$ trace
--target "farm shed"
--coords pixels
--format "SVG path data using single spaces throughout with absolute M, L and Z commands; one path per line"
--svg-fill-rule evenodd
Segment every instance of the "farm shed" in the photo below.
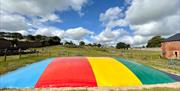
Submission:
M 170 59 L 180 59 L 180 33 L 178 33 L 166 39 L 161 43 L 162 55 L 164 57 Z
M 20 41 L 17 43 L 17 47 L 20 48 L 25 49 L 32 48 L 41 47 L 42 45 L 42 43 L 40 42 L 36 42 L 24 41 Z
M 11 46 L 11 42 L 5 39 L 1 38 L 0 39 L 0 49 L 10 48 Z

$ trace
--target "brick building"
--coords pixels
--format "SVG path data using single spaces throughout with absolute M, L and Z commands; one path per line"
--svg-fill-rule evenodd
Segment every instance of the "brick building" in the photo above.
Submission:
M 162 55 L 164 57 L 170 59 L 180 59 L 180 33 L 178 33 L 166 39 L 161 43 Z

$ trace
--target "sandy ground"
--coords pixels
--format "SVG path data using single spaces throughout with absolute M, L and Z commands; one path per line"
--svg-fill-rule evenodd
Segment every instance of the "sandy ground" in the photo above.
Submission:
M 74 88 L 70 87 L 56 88 L 48 88 L 32 89 L 27 88 L 21 89 L 0 89 L 2 91 L 118 91 L 122 90 L 120 91 L 133 90 L 140 90 L 146 88 L 151 88 L 160 87 L 165 88 L 163 87 L 170 88 L 175 88 L 179 89 L 179 91 L 180 91 L 180 86 L 180 82 L 178 82 L 174 83 L 163 84 L 149 85 L 138 86 L 128 87 L 78 87 Z

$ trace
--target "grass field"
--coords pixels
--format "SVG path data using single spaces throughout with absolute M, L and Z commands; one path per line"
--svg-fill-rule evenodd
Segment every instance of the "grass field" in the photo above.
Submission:
M 156 51 L 151 51 L 133 50 L 132 49 L 126 50 L 110 48 L 99 48 L 93 47 L 75 48 L 69 48 L 62 46 L 51 46 L 49 47 L 37 48 L 35 49 L 41 52 L 37 54 L 27 54 L 21 55 L 21 58 L 19 58 L 19 55 L 17 55 L 7 56 L 7 60 L 5 62 L 4 60 L 4 56 L 0 56 L 0 74 L 3 74 L 10 71 L 14 70 L 18 68 L 47 58 L 51 57 L 55 57 L 72 56 L 88 56 L 97 57 L 101 56 L 112 57 L 119 57 L 135 61 L 142 64 L 153 67 L 160 70 L 164 70 L 164 71 L 173 73 L 180 74 L 180 61 L 176 60 L 174 60 L 170 61 L 174 63 L 173 65 L 169 65 L 169 60 L 160 57 L 160 52 Z

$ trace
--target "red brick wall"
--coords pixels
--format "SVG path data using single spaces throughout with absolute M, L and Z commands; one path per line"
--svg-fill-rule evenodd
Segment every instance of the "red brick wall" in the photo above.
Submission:
M 170 59 L 171 58 L 180 59 L 180 41 L 173 41 L 171 42 L 165 42 L 161 43 L 162 55 L 164 57 Z

